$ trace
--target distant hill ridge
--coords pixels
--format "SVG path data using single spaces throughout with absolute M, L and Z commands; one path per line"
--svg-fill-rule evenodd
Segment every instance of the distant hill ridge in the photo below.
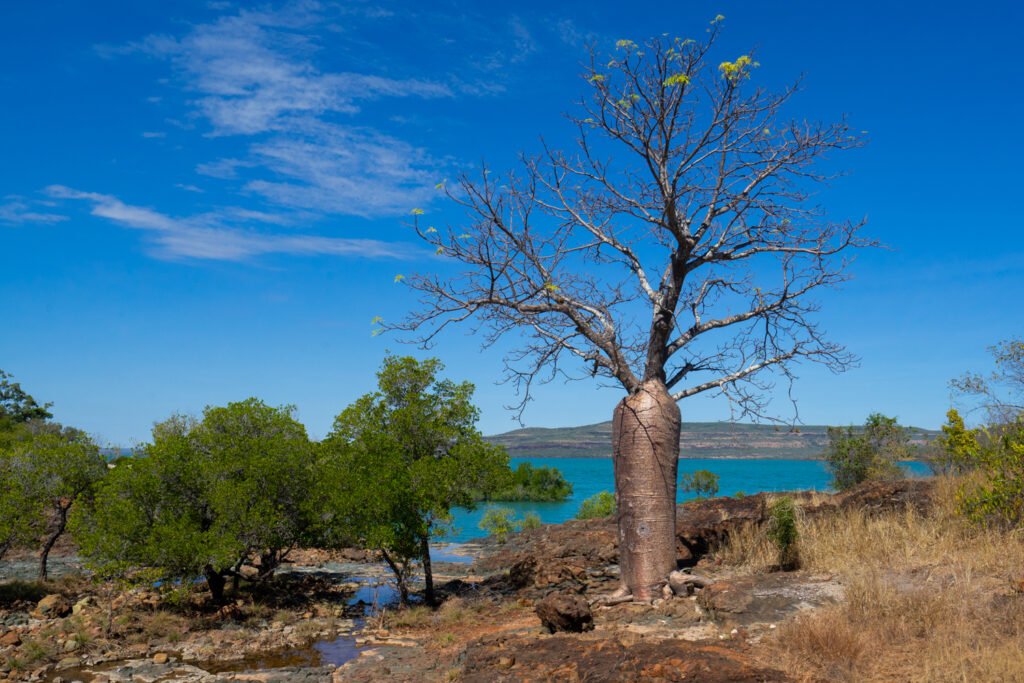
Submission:
M 800 425 L 793 428 L 781 425 L 722 422 L 683 422 L 682 427 L 681 458 L 771 458 L 820 459 L 828 443 L 827 425 Z M 487 437 L 487 441 L 507 447 L 511 457 L 610 457 L 612 422 L 608 421 L 584 426 L 555 428 L 525 428 Z M 933 439 L 939 432 L 911 427 L 912 443 L 923 444 Z

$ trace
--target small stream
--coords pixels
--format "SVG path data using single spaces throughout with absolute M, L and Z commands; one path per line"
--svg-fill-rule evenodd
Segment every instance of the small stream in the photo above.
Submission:
M 278 670 L 282 675 L 281 680 L 293 680 L 304 683 L 322 673 L 321 667 L 335 668 L 358 657 L 367 646 L 356 643 L 367 618 L 397 603 L 398 593 L 388 569 L 382 565 L 371 565 L 355 563 L 327 563 L 317 567 L 292 567 L 281 574 L 313 574 L 336 578 L 341 582 L 359 584 L 346 604 L 351 608 L 361 608 L 362 616 L 354 618 L 352 628 L 337 635 L 312 642 L 309 646 L 252 655 L 229 661 L 181 661 L 158 665 L 148 658 L 114 661 L 53 671 L 45 677 L 49 682 L 59 677 L 65 681 L 81 681 L 85 683 L 100 680 L 116 683 L 139 681 L 150 683 L 173 680 L 185 682 L 198 679 L 207 674 L 226 674 L 257 671 Z M 465 566 L 474 562 L 473 549 L 455 543 L 432 547 L 432 561 L 438 570 L 445 564 Z

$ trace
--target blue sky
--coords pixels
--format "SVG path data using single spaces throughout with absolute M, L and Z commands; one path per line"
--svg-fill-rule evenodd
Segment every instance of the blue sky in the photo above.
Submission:
M 844 289 L 822 293 L 821 325 L 862 359 L 858 368 L 841 375 L 802 366 L 795 393 L 804 423 L 859 423 L 871 410 L 896 415 L 904 422 L 936 428 L 950 402 L 946 381 L 966 370 L 986 368 L 986 346 L 1024 332 L 1020 304 L 1024 288 L 1024 226 L 1019 205 L 1024 65 L 1016 49 L 1024 11 L 1016 2 L 690 2 L 439 3 L 299 2 L 269 4 L 92 2 L 7 3 L 0 35 L 0 318 L 0 364 L 38 398 L 54 402 L 56 417 L 121 445 L 144 439 L 156 419 L 254 395 L 274 404 L 293 403 L 313 436 L 322 437 L 341 408 L 369 389 L 384 352 L 420 353 L 388 335 L 371 337 L 371 318 L 400 319 L 416 302 L 393 276 L 437 267 L 407 226 L 410 209 L 423 206 L 432 222 L 458 224 L 461 216 L 434 186 L 485 162 L 499 170 L 514 166 L 518 151 L 537 151 L 541 134 L 554 147 L 570 147 L 573 134 L 563 115 L 586 90 L 579 75 L 588 41 L 610 51 L 616 39 L 699 34 L 715 14 L 727 16 L 718 52 L 723 60 L 756 49 L 760 81 L 776 87 L 803 75 L 803 91 L 788 109 L 794 117 L 833 120 L 845 114 L 871 143 L 835 161 L 850 173 L 819 196 L 832 217 L 869 218 L 867 232 L 890 248 L 861 254 Z M 485 433 L 514 429 L 511 387 L 501 384 L 501 350 L 480 350 L 479 339 L 456 330 L 435 349 L 453 378 L 475 381 Z M 530 426 L 574 425 L 608 419 L 620 392 L 586 383 L 543 386 L 523 417 Z M 681 405 L 685 421 L 728 419 L 730 410 L 722 398 L 698 397 Z

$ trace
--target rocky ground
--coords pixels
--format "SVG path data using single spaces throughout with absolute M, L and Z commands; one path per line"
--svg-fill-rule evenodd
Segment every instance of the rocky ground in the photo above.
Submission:
M 520 533 L 501 546 L 490 540 L 475 548 L 475 564 L 442 563 L 438 566 L 445 603 L 439 608 L 386 609 L 364 619 L 365 604 L 352 604 L 357 594 L 367 597 L 366 583 L 384 578 L 379 567 L 365 558 L 310 554 L 303 556 L 276 591 L 249 592 L 234 603 L 214 610 L 197 598 L 137 589 L 123 593 L 79 579 L 61 579 L 50 597 L 31 592 L 30 584 L 0 583 L 0 679 L 109 682 L 120 681 L 482 681 L 778 681 L 792 680 L 757 653 L 760 641 L 793 617 L 843 600 L 844 580 L 831 574 L 775 571 L 750 576 L 713 561 L 708 553 L 732 533 L 767 520 L 767 495 L 690 502 L 680 507 L 677 526 L 678 558 L 690 588 L 651 604 L 598 605 L 597 599 L 614 591 L 618 582 L 615 528 L 611 519 L 569 522 Z M 804 515 L 827 515 L 851 506 L 871 510 L 927 507 L 930 490 L 928 482 L 908 481 L 866 487 L 845 495 L 799 494 Z M 538 613 L 547 620 L 581 632 L 549 632 Z
M 367 613 L 392 599 L 388 572 L 373 556 L 357 551 L 337 553 L 305 551 L 296 554 L 291 563 L 270 586 L 243 586 L 228 605 L 211 606 L 202 587 L 127 588 L 88 580 L 71 553 L 57 555 L 58 577 L 44 586 L 15 577 L 0 581 L 0 680 L 111 682 L 124 681 L 323 681 L 331 679 L 337 666 L 360 652 L 356 639 Z M 438 562 L 436 570 L 441 581 L 470 576 L 466 563 Z M 8 574 L 30 575 L 31 560 L 17 557 L 3 567 Z
M 784 681 L 793 679 L 753 655 L 763 637 L 794 616 L 843 600 L 844 585 L 837 575 L 774 571 L 752 577 L 711 561 L 707 552 L 740 528 L 767 520 L 769 496 L 758 495 L 735 499 L 714 499 L 681 505 L 677 523 L 678 559 L 705 587 L 648 605 L 628 603 L 604 607 L 591 603 L 618 587 L 617 552 L 613 520 L 573 521 L 519 534 L 504 545 L 486 545 L 476 566 L 487 575 L 482 581 L 455 587 L 455 598 L 435 612 L 386 616 L 367 627 L 367 634 L 378 633 L 372 648 L 337 670 L 336 679 L 356 681 L 412 681 L 435 680 L 496 681 Z M 909 481 L 868 486 L 843 495 L 797 494 L 806 515 L 824 515 L 852 507 L 873 511 L 928 507 L 930 488 L 928 482 Z M 583 607 L 561 609 L 566 622 L 581 621 L 582 633 L 551 633 L 543 626 L 544 602 L 554 596 L 565 596 L 564 603 L 582 602 Z

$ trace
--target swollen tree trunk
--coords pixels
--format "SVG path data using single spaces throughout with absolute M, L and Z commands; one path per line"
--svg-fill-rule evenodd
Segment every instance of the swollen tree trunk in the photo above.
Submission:
M 426 535 L 421 538 L 421 561 L 423 566 L 425 579 L 425 601 L 428 606 L 433 606 L 435 603 L 435 596 L 429 545 L 429 537 Z
M 632 595 L 635 600 L 651 600 L 658 596 L 670 572 L 676 568 L 675 514 L 680 430 L 680 411 L 661 380 L 649 380 L 642 383 L 637 391 L 623 399 L 615 409 L 613 421 L 613 456 L 618 522 L 619 560 L 623 589 Z

